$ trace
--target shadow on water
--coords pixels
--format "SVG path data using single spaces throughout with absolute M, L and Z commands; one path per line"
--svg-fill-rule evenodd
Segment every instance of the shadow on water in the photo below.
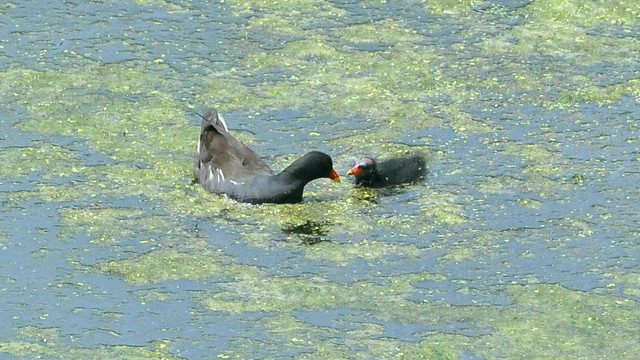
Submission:
M 324 222 L 316 222 L 308 219 L 305 223 L 295 225 L 291 224 L 284 227 L 282 230 L 285 234 L 295 235 L 302 245 L 314 245 L 322 242 L 329 241 L 327 237 L 328 233 L 328 224 Z

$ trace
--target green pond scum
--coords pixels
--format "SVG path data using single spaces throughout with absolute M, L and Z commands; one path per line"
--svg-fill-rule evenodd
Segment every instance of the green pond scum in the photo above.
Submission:
M 21 311 L 39 316 L 7 315 L 14 305 L 0 309 L 8 329 L 0 333 L 0 353 L 16 358 L 77 359 L 198 359 L 203 358 L 386 359 L 634 359 L 640 352 L 640 277 L 637 265 L 636 205 L 628 204 L 637 188 L 637 134 L 638 130 L 640 2 L 541 0 L 519 2 L 442 0 L 399 3 L 375 0 L 360 2 L 308 0 L 270 1 L 228 0 L 206 5 L 157 0 L 118 0 L 113 11 L 95 3 L 44 10 L 37 23 L 73 21 L 69 35 L 43 36 L 30 13 L 43 2 L 0 4 L 0 30 L 16 15 L 7 39 L 0 40 L 0 93 L 2 97 L 0 152 L 0 252 L 0 296 L 20 303 Z M 246 205 L 206 191 L 193 181 L 192 169 L 202 107 L 215 106 L 226 119 L 233 133 L 257 151 L 278 172 L 306 151 L 317 149 L 330 153 L 344 181 L 339 185 L 322 178 L 306 186 L 303 204 Z M 427 155 L 429 170 L 424 182 L 380 190 L 354 188 L 344 174 L 359 156 L 389 157 L 417 151 Z M 32 209 L 51 209 L 32 230 L 23 232 Z M 70 319 L 91 309 L 91 322 Z M 144 328 L 134 340 L 131 321 Z M 24 247 L 26 262 L 10 253 Z M 130 22 L 122 22 L 120 13 L 130 13 Z M 15 43 L 31 46 L 21 53 Z M 626 198 L 614 194 L 624 188 Z
M 58 346 L 54 339 L 46 337 L 50 329 L 40 329 L 28 328 L 26 332 L 30 334 L 22 336 L 26 339 L 23 341 L 17 341 L 7 342 L 0 344 L 0 351 L 17 358 L 47 358 L 51 359 L 106 358 L 113 358 L 137 360 L 142 359 L 171 360 L 177 360 L 182 358 L 174 356 L 169 353 L 170 345 L 167 341 L 158 341 L 151 344 L 150 348 L 135 346 L 103 346 L 95 348 L 85 348 L 77 347 L 71 348 Z

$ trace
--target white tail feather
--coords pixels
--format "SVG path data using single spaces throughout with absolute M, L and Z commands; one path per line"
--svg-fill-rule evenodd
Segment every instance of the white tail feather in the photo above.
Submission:
M 218 119 L 220 120 L 224 127 L 227 132 L 228 132 L 228 128 L 225 120 L 223 117 L 224 116 L 218 115 Z

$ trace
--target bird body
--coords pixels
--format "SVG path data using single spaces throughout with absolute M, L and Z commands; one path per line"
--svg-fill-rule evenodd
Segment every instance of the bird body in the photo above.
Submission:
M 214 193 L 223 193 L 238 201 L 252 203 L 293 203 L 302 201 L 303 187 L 309 182 L 317 178 L 326 177 L 336 181 L 340 180 L 332 165 L 332 159 L 326 154 L 316 151 L 309 152 L 294 162 L 280 173 L 276 175 L 255 152 L 228 132 L 226 122 L 220 117 L 215 109 L 209 108 L 202 115 L 200 138 L 194 163 L 194 174 L 198 182 L 207 190 Z
M 423 154 L 410 154 L 410 155 L 391 158 L 379 161 L 377 161 L 370 157 L 364 157 L 357 161 L 347 174 L 355 176 L 355 184 L 364 187 L 379 188 L 413 182 L 423 177 L 426 173 L 426 161 Z

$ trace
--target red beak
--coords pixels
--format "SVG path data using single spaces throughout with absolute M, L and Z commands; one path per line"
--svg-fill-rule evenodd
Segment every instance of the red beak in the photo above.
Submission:
M 333 169 L 332 169 L 330 174 L 329 177 L 332 180 L 337 182 L 341 182 L 341 180 L 338 173 Z

